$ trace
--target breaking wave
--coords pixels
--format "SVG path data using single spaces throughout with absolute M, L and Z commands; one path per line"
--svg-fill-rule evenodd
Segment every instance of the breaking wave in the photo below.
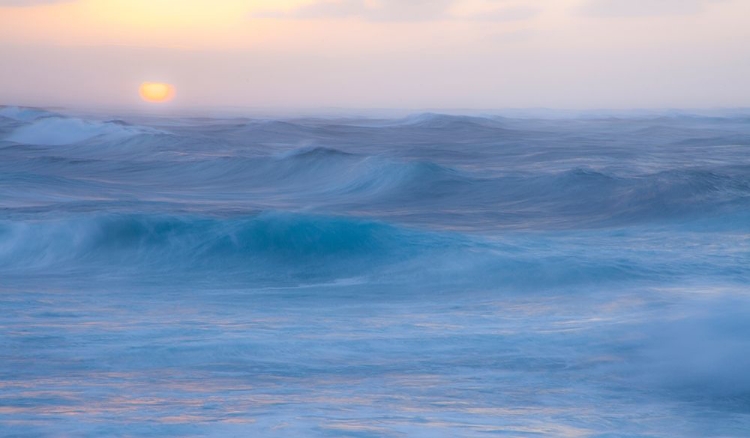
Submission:
M 34 113 L 31 123 L 19 127 L 7 136 L 6 140 L 25 144 L 54 146 L 69 145 L 95 139 L 116 142 L 141 134 L 155 134 L 160 132 L 155 130 L 146 128 L 133 126 L 118 121 L 106 121 L 102 122 L 85 120 L 76 118 L 55 116 L 42 116 Z M 19 119 L 24 121 L 25 113 L 20 113 L 23 118 Z

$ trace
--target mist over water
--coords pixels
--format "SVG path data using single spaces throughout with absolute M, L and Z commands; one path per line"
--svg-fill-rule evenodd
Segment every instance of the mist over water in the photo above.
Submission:
M 238 118 L 77 116 L 39 109 L 0 106 L 0 436 L 354 436 L 358 437 L 517 436 L 745 437 L 750 431 L 750 121 L 746 115 L 659 115 L 541 119 L 420 114 L 403 118 Z

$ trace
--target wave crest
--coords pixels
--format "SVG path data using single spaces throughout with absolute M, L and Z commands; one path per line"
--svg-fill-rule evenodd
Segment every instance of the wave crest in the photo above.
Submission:
M 97 138 L 112 141 L 121 141 L 140 134 L 157 134 L 163 132 L 149 128 L 128 125 L 118 121 L 108 121 L 104 122 L 92 121 L 75 118 L 56 116 L 49 116 L 35 119 L 30 123 L 19 127 L 6 137 L 6 140 L 24 144 L 54 146 L 68 145 L 79 143 Z

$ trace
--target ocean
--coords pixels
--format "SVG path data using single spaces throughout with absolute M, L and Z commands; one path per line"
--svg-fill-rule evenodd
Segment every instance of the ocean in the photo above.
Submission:
M 679 113 L 553 117 L 420 114 L 403 117 L 219 117 L 82 114 L 63 111 L 0 106 L 0 437 L 540 437 L 750 437 L 750 114 L 703 115 Z

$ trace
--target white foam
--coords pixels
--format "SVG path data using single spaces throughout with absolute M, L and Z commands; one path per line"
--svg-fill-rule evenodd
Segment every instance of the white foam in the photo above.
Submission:
M 10 119 L 18 121 L 32 121 L 42 117 L 53 115 L 53 114 L 47 111 L 31 108 L 11 106 L 6 106 L 4 107 L 0 107 L 0 117 L 4 117 Z
M 141 127 L 123 125 L 118 123 L 90 121 L 75 118 L 57 117 L 46 117 L 34 121 L 30 124 L 18 128 L 5 139 L 15 142 L 38 145 L 68 145 L 100 137 L 105 137 L 109 140 L 118 140 L 145 133 L 159 133 L 159 131 Z

